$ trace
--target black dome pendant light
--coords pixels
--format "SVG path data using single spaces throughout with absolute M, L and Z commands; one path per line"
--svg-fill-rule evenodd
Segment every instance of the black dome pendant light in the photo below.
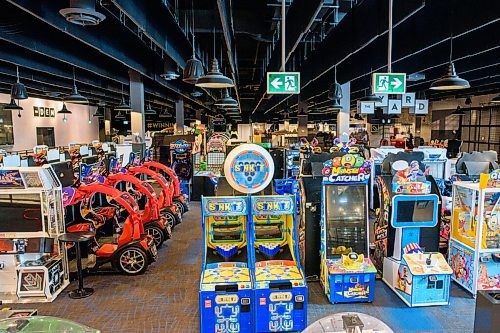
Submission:
M 224 88 L 222 92 L 222 97 L 215 102 L 214 105 L 217 107 L 238 107 L 238 102 L 235 100 L 230 96 L 227 88 Z
M 233 80 L 229 78 L 222 74 L 220 70 L 218 61 L 215 55 L 215 27 L 213 30 L 214 35 L 213 39 L 214 47 L 214 53 L 212 61 L 210 70 L 207 74 L 202 77 L 198 79 L 195 85 L 202 88 L 229 88 L 234 87 Z
M 73 66 L 73 85 L 71 93 L 68 96 L 64 97 L 64 103 L 81 104 L 88 104 L 88 99 L 80 94 L 79 93 L 76 84 L 75 68 Z
M 120 104 L 116 107 L 113 109 L 116 111 L 122 111 L 127 112 L 131 111 L 131 107 L 125 100 L 123 88 L 123 83 L 122 86 L 122 98 Z
M 336 69 L 336 65 L 334 68 L 334 83 L 331 84 L 328 94 L 328 98 L 334 102 L 331 106 L 331 107 L 336 110 L 340 110 L 342 109 L 342 105 L 340 103 L 341 98 L 342 100 L 343 95 L 341 85 L 337 82 Z
M 455 70 L 454 64 L 452 60 L 453 44 L 453 34 L 450 38 L 450 57 L 448 65 L 446 74 L 441 78 L 433 82 L 430 87 L 431 90 L 437 90 L 441 91 L 446 90 L 457 90 L 470 88 L 470 85 L 468 81 L 459 77 Z
M 183 81 L 189 84 L 196 84 L 199 78 L 201 78 L 204 74 L 203 64 L 196 58 L 195 49 L 195 38 L 194 9 L 194 5 L 192 0 L 191 6 L 192 4 L 192 44 L 193 52 L 192 56 L 186 63 L 183 73 Z
M 61 109 L 56 113 L 61 114 L 63 114 L 63 119 L 62 119 L 65 124 L 67 121 L 66 115 L 72 114 L 72 112 L 71 111 L 67 109 L 65 102 L 63 100 L 63 105 Z
M 27 99 L 28 97 L 27 91 L 25 85 L 21 83 L 20 84 L 19 69 L 17 65 L 16 68 L 16 75 L 17 79 L 16 83 L 13 84 L 11 88 L 11 98 L 16 100 L 20 100 Z

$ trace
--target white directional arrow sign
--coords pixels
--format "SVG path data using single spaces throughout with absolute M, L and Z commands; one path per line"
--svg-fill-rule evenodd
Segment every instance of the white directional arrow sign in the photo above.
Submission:
M 283 82 L 279 79 L 281 78 L 277 77 L 275 79 L 271 81 L 271 85 L 276 89 L 280 89 L 280 88 L 283 84 Z
M 378 95 L 383 94 L 404 94 L 406 91 L 406 73 L 373 73 L 372 78 L 372 89 L 373 93 Z
M 390 84 L 392 85 L 394 89 L 398 89 L 403 83 L 399 78 L 395 77 L 394 77 Z

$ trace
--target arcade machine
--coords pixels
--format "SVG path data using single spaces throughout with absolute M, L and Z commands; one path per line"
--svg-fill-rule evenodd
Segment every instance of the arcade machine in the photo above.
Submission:
M 500 291 L 500 169 L 496 169 L 490 174 L 482 174 L 479 182 L 457 181 L 453 183 L 453 202 L 451 235 L 449 251 L 449 262 L 453 270 L 452 279 L 475 296 L 480 291 Z
M 226 154 L 226 144 L 229 138 L 225 133 L 214 133 L 208 140 L 206 150 L 207 157 L 206 166 L 206 170 L 214 172 L 216 175 L 220 175 L 222 171 Z
M 376 270 L 369 257 L 368 246 L 369 242 L 368 235 L 369 226 L 368 205 L 368 190 L 367 186 L 371 167 L 370 161 L 358 156 L 348 153 L 326 161 L 323 166 L 321 221 L 321 276 L 320 281 L 327 296 L 332 303 L 343 302 L 373 302 Z
M 413 149 L 414 153 L 420 151 L 424 153 L 424 158 L 422 162 L 426 168 L 430 169 L 429 170 L 428 174 L 432 176 L 436 179 L 450 179 L 450 171 L 447 167 L 448 160 L 447 156 L 447 150 L 444 148 L 439 148 L 427 146 L 421 146 Z
M 66 253 L 63 246 L 57 240 L 60 235 L 64 233 L 64 218 L 62 214 L 62 198 L 61 185 L 50 167 L 6 168 L 0 170 L 0 304 L 17 303 L 52 302 L 69 283 L 68 268 Z
M 421 242 L 421 228 L 434 228 L 439 222 L 439 204 L 440 198 L 437 194 L 431 193 L 431 176 L 426 177 L 425 173 L 421 171 L 419 163 L 415 161 L 409 163 L 403 160 L 392 162 L 392 168 L 396 172 L 390 187 L 391 210 L 388 217 L 391 228 L 395 229 L 391 244 L 393 248 L 392 255 L 384 258 L 383 263 L 383 280 L 409 307 L 440 305 L 445 305 L 449 303 L 450 284 L 452 270 L 441 253 L 437 252 L 426 251 Z
M 199 294 L 200 314 L 200 325 L 202 333 L 221 332 L 253 332 L 253 307 L 254 300 L 252 288 L 252 278 L 250 272 L 250 267 L 247 232 L 248 228 L 248 205 L 246 197 L 202 197 L 202 224 L 203 230 L 202 245 L 202 265 Z
M 382 146 L 378 148 L 370 148 L 370 154 L 372 165 L 370 178 L 369 185 L 369 208 L 372 210 L 379 208 L 381 204 L 378 200 L 377 191 L 376 177 L 382 174 L 381 169 L 383 161 L 391 154 L 396 154 L 400 152 L 404 152 L 404 149 L 393 147 L 395 146 Z
M 178 140 L 170 144 L 170 153 L 171 167 L 174 171 L 180 180 L 182 193 L 186 195 L 189 202 L 191 192 L 191 184 L 193 172 L 192 168 L 193 164 L 191 152 L 192 150 L 192 144 L 184 140 Z
M 290 149 L 286 149 L 285 154 L 286 154 L 284 172 L 285 170 L 285 173 L 284 178 L 289 179 L 297 179 L 299 175 L 300 165 L 300 154 L 299 150 Z
M 302 331 L 307 325 L 307 289 L 306 280 L 299 260 L 298 243 L 296 228 L 296 217 L 295 197 L 291 195 L 283 196 L 251 196 L 251 215 L 252 219 L 250 234 L 252 238 L 253 251 L 251 256 L 253 277 L 255 282 L 255 332 L 277 332 Z
M 395 230 L 390 224 L 392 211 L 391 202 L 392 197 L 397 193 L 392 193 L 393 176 L 395 172 L 391 167 L 394 162 L 401 160 L 413 165 L 415 169 L 423 170 L 424 166 L 421 162 L 424 157 L 422 152 L 400 152 L 396 154 L 388 154 L 380 166 L 381 175 L 377 176 L 375 180 L 378 190 L 377 200 L 380 202 L 380 207 L 376 209 L 376 218 L 373 227 L 374 236 L 372 249 L 374 250 L 371 258 L 379 273 L 381 273 L 383 268 L 383 259 L 392 254 L 394 242 Z M 440 225 L 433 227 L 427 227 L 420 230 L 420 246 L 428 251 L 438 251 L 440 238 Z M 431 186 L 431 193 L 441 196 L 440 191 L 433 177 L 426 174 L 426 180 L 430 182 Z M 441 211 L 441 203 L 439 203 L 439 211 Z
M 274 173 L 274 165 L 271 156 L 268 151 L 261 147 L 253 144 L 244 144 L 233 149 L 227 156 L 224 167 L 224 173 L 229 184 L 235 191 L 248 194 L 250 203 L 249 210 L 250 221 L 248 233 L 251 274 L 254 285 L 254 304 L 253 308 L 254 332 L 277 332 L 302 331 L 307 325 L 307 287 L 305 277 L 299 262 L 296 222 L 296 209 L 294 196 L 250 196 L 266 189 L 272 180 Z

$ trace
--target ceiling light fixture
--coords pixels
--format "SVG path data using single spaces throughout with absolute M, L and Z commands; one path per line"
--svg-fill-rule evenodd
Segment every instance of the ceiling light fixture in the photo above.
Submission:
M 498 95 L 494 97 L 490 102 L 495 104 L 499 104 L 500 102 L 500 95 Z
M 62 9 L 58 12 L 69 22 L 77 25 L 84 26 L 93 26 L 97 25 L 107 17 L 100 13 L 95 10 L 95 0 L 69 0 L 70 6 L 71 7 Z
M 144 114 L 147 115 L 155 115 L 157 114 L 156 110 L 155 110 L 152 108 L 150 103 L 148 103 L 148 105 L 146 109 L 144 110 Z
M 217 107 L 238 107 L 238 102 L 235 100 L 230 96 L 227 88 L 224 88 L 222 92 L 222 97 L 215 102 L 214 105 Z
M 20 84 L 20 79 L 18 66 L 16 66 L 16 75 L 17 79 L 16 83 L 13 84 L 11 88 L 11 98 L 13 99 L 20 100 L 27 99 L 28 97 L 27 91 L 25 85 L 21 83 Z
M 63 99 L 65 103 L 80 104 L 88 104 L 88 99 L 80 94 L 79 95 L 78 90 L 76 84 L 75 68 L 73 66 L 73 87 L 71 93 Z
M 62 119 L 65 124 L 67 121 L 66 115 L 68 114 L 72 114 L 72 112 L 71 111 L 67 109 L 65 102 L 63 102 L 63 107 L 62 105 L 61 111 L 60 109 L 57 113 L 59 114 L 63 114 L 63 119 Z
M 234 82 L 229 78 L 222 74 L 219 68 L 219 64 L 217 59 L 215 56 L 215 26 L 213 32 L 214 35 L 213 40 L 214 48 L 213 50 L 214 54 L 211 65 L 210 71 L 205 75 L 198 79 L 195 85 L 198 87 L 207 88 L 227 88 L 234 87 Z
M 332 108 L 337 109 L 342 109 L 342 105 L 340 103 L 341 98 L 342 99 L 343 95 L 341 86 L 337 81 L 336 65 L 334 68 L 334 83 L 331 84 L 329 88 L 328 94 L 328 98 L 333 101 L 333 103 Z
M 93 115 L 93 117 L 102 118 L 104 118 L 104 114 L 105 112 L 104 107 L 99 105 L 96 109 Z
M 199 78 L 205 75 L 204 74 L 203 64 L 196 58 L 195 49 L 195 36 L 194 31 L 195 27 L 194 20 L 194 5 L 192 0 L 191 6 L 192 16 L 192 45 L 193 51 L 192 56 L 186 63 L 183 73 L 183 81 L 189 84 L 196 84 Z M 197 96 L 192 97 L 198 97 L 202 95 Z
M 450 38 L 450 58 L 449 63 L 447 69 L 447 73 L 441 78 L 433 82 L 430 87 L 431 90 L 453 90 L 466 89 L 471 87 L 468 81 L 459 77 L 455 70 L 454 63 L 452 62 L 453 40 L 453 35 Z
M 115 119 L 125 119 L 125 115 L 121 113 L 121 111 L 119 110 L 115 117 Z
M 126 103 L 124 95 L 123 84 L 122 85 L 122 98 L 120 103 L 118 106 L 113 109 L 116 111 L 121 111 L 128 112 L 132 110 L 131 106 L 127 103 Z

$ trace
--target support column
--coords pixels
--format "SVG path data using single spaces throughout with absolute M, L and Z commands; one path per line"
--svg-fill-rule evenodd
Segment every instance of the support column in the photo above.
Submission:
M 175 130 L 176 134 L 184 134 L 184 105 L 183 98 L 181 97 L 176 100 L 175 106 L 176 116 L 176 121 Z
M 145 127 L 144 104 L 144 86 L 141 75 L 137 72 L 129 69 L 130 89 L 130 105 L 132 109 L 131 114 L 131 130 L 133 137 L 134 143 L 145 143 Z
M 339 111 L 337 117 L 337 137 L 340 137 L 343 133 L 349 134 L 350 106 L 350 81 L 341 86 L 343 98 L 339 101 L 342 106 L 342 110 Z

